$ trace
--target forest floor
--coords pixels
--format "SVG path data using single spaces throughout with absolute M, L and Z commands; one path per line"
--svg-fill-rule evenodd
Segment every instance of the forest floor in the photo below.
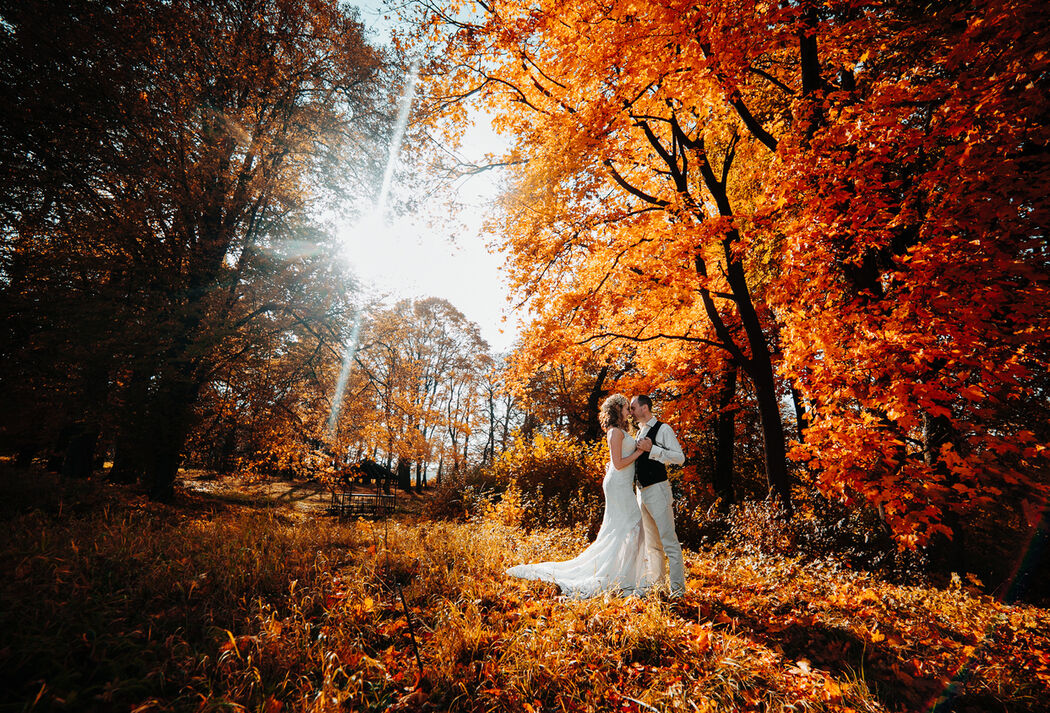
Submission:
M 894 585 L 828 561 L 766 556 L 723 547 L 687 552 L 688 590 L 682 599 L 601 597 L 582 601 L 563 599 L 552 586 L 509 579 L 502 572 L 509 564 L 570 556 L 586 544 L 581 531 L 519 529 L 492 514 L 454 523 L 425 517 L 426 494 L 403 498 L 404 512 L 388 520 L 340 522 L 323 515 L 324 492 L 296 483 L 245 484 L 187 473 L 172 505 L 151 504 L 134 488 L 91 481 L 70 482 L 0 464 L 2 531 L 0 597 L 0 711 L 76 710 L 447 711 L 1046 711 L 1050 700 L 1050 611 L 1030 605 L 1006 605 L 982 593 L 978 583 L 961 578 L 945 588 Z

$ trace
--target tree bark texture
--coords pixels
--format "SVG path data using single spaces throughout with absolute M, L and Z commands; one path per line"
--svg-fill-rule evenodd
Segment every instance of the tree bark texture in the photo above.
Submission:
M 716 494 L 721 500 L 721 508 L 726 511 L 734 502 L 733 479 L 733 459 L 735 440 L 735 421 L 736 409 L 732 406 L 738 382 L 738 367 L 732 360 L 727 360 L 721 376 L 718 399 L 719 409 L 716 421 L 716 445 L 713 478 L 713 486 Z

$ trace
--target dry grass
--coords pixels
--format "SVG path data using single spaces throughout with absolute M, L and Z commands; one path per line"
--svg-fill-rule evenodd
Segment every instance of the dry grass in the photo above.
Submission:
M 0 587 L 0 710 L 523 711 L 841 711 L 928 710 L 1036 710 L 1047 700 L 1050 616 L 1040 608 L 1001 605 L 973 591 L 893 586 L 825 564 L 749 556 L 735 551 L 688 553 L 689 591 L 681 601 L 608 597 L 582 601 L 561 599 L 552 586 L 507 579 L 501 572 L 512 563 L 570 555 L 585 543 L 580 532 L 544 529 L 526 533 L 491 516 L 460 524 L 405 517 L 397 521 L 340 523 L 278 508 L 256 509 L 185 494 L 176 508 L 150 504 L 122 489 L 96 491 L 90 507 L 70 508 L 59 498 L 9 516 L 0 559 L 8 576 Z

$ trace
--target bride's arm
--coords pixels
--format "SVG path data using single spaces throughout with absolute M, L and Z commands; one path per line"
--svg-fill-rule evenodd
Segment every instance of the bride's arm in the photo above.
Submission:
M 636 448 L 634 452 L 630 455 L 625 457 L 621 456 L 624 435 L 623 431 L 618 428 L 610 428 L 607 435 L 611 458 L 613 465 L 616 470 L 622 470 L 639 458 L 644 451 Z

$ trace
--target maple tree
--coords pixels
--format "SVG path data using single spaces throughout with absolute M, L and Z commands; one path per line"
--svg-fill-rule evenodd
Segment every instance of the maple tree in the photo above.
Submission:
M 1048 417 L 1046 390 L 1050 356 L 1047 327 L 1049 260 L 1045 231 L 1050 215 L 1044 186 L 1050 167 L 1044 147 L 1050 129 L 1046 87 L 1046 33 L 1044 8 L 1037 2 L 984 2 L 969 6 L 947 4 L 928 14 L 890 3 L 871 19 L 854 19 L 827 27 L 829 61 L 845 64 L 849 81 L 824 93 L 815 127 L 784 145 L 775 177 L 782 182 L 770 198 L 783 207 L 767 217 L 785 237 L 781 279 L 774 300 L 785 324 L 785 370 L 794 376 L 811 407 L 805 441 L 796 454 L 814 465 L 826 490 L 875 503 L 906 542 L 922 541 L 936 531 L 964 538 L 960 515 L 991 511 L 1000 522 L 1018 520 L 1021 509 L 1032 527 L 1047 489 Z M 841 45 L 855 49 L 844 57 L 835 51 Z
M 433 62 L 432 112 L 478 97 L 515 142 L 508 157 L 514 187 L 506 202 L 505 244 L 511 254 L 510 277 L 539 313 L 522 349 L 534 365 L 555 359 L 582 363 L 596 354 L 646 375 L 621 383 L 672 388 L 672 395 L 714 390 L 709 374 L 726 374 L 725 353 L 756 390 L 770 487 L 789 505 L 781 400 L 793 394 L 801 442 L 791 454 L 807 463 L 806 479 L 850 503 L 873 503 L 904 544 L 961 531 L 956 515 L 979 508 L 1017 513 L 1023 501 L 1037 514 L 1046 495 L 1047 413 L 1045 406 L 1047 279 L 1045 190 L 1033 176 L 1046 176 L 1045 35 L 1026 31 L 1045 17 L 1039 2 L 946 3 L 922 10 L 909 3 L 578 2 L 548 6 L 514 2 L 480 3 L 472 14 L 432 11 L 420 36 L 443 49 Z
M 732 107 L 721 107 L 724 82 L 705 57 L 712 50 L 693 34 L 708 10 L 580 2 L 545 11 L 511 3 L 490 7 L 483 23 L 461 25 L 451 43 L 462 43 L 462 52 L 450 66 L 437 62 L 434 72 L 445 73 L 433 100 L 436 108 L 461 95 L 484 91 L 503 125 L 517 139 L 512 157 L 521 161 L 506 228 L 512 259 L 511 276 L 519 290 L 532 297 L 540 315 L 526 349 L 536 365 L 557 356 L 568 361 L 586 359 L 595 351 L 610 364 L 627 360 L 637 369 L 655 376 L 647 385 L 656 386 L 675 369 L 666 357 L 673 350 L 684 372 L 723 371 L 724 351 L 756 387 L 764 441 L 769 488 L 790 511 L 789 481 L 774 359 L 774 325 L 743 264 L 749 252 L 735 219 L 736 204 L 753 204 L 755 165 L 762 165 L 761 140 L 737 130 Z M 738 155 L 755 159 L 739 171 Z M 730 438 L 723 434 L 724 452 L 731 452 Z

